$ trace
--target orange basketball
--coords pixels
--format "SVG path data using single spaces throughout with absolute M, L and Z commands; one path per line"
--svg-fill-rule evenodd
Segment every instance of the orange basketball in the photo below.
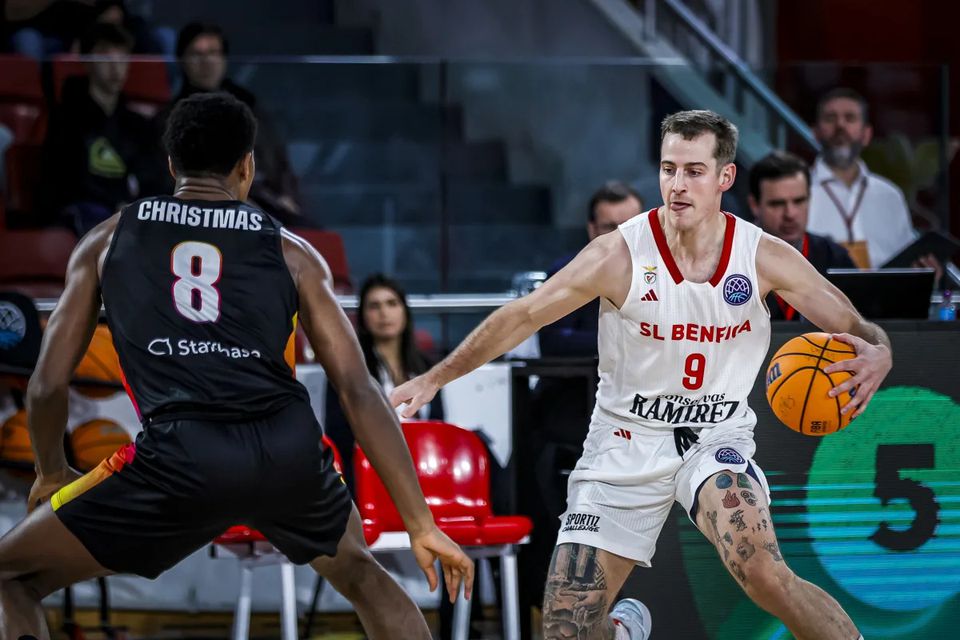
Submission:
M 21 409 L 7 419 L 0 429 L 0 458 L 6 461 L 33 464 L 34 458 L 28 428 L 26 411 Z
M 805 435 L 821 436 L 839 431 L 849 425 L 853 412 L 842 415 L 839 410 L 849 402 L 853 394 L 845 393 L 833 398 L 828 396 L 828 391 L 851 377 L 849 372 L 827 374 L 822 370 L 836 361 L 854 358 L 856 354 L 852 346 L 832 339 L 828 333 L 807 333 L 790 340 L 779 349 L 770 362 L 766 376 L 766 396 L 775 415 L 789 428 Z
M 74 372 L 75 377 L 89 380 L 110 382 L 119 384 L 121 380 L 120 365 L 109 328 L 103 324 L 98 324 L 86 353 Z M 115 388 L 84 385 L 78 385 L 76 390 L 89 397 L 101 398 L 116 394 L 119 389 Z
M 131 438 L 125 429 L 116 423 L 108 420 L 97 419 L 85 423 L 77 427 L 70 435 L 71 446 L 74 454 L 74 462 L 77 469 L 83 471 L 89 471 L 115 452 L 121 447 L 131 442 Z

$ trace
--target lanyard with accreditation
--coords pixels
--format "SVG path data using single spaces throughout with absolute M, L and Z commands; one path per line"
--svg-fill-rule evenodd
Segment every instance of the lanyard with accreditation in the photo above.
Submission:
M 870 266 L 870 262 L 866 242 L 854 240 L 853 225 L 863 201 L 868 181 L 865 176 L 861 176 L 859 189 L 852 209 L 848 210 L 841 202 L 830 186 L 830 180 L 822 182 L 823 189 L 834 205 L 844 222 L 847 232 L 847 242 L 840 243 L 847 249 L 856 265 L 861 268 L 866 268 Z

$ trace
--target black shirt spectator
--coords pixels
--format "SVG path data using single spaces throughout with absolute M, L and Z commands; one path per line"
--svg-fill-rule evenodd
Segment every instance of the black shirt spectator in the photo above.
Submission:
M 808 166 L 797 156 L 784 152 L 773 152 L 754 165 L 750 173 L 750 188 L 749 205 L 760 226 L 767 232 L 789 243 L 799 250 L 822 275 L 830 268 L 856 268 L 845 248 L 826 237 L 806 232 L 810 197 L 810 175 Z M 793 308 L 775 293 L 770 293 L 767 298 L 767 305 L 773 320 L 794 320 L 800 317 Z
M 142 196 L 156 193 L 164 168 L 156 162 L 155 145 L 158 136 L 148 120 L 128 108 L 121 91 L 126 79 L 132 38 L 121 28 L 110 24 L 97 24 L 83 38 L 82 53 L 102 57 L 86 63 L 88 77 L 70 77 L 64 82 L 61 101 L 52 111 L 43 150 L 42 198 L 46 211 L 64 220 L 81 235 L 116 212 L 121 205 Z

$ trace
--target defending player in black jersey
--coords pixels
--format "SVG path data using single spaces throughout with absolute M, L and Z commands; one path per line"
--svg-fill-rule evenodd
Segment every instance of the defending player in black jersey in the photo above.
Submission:
M 29 516 L 0 540 L 0 640 L 18 640 L 23 636 L 49 637 L 40 603 L 44 596 L 73 582 L 117 572 L 155 577 L 235 523 L 253 525 L 294 562 L 310 564 L 352 602 L 370 638 L 430 638 L 427 625 L 415 604 L 372 557 L 364 542 L 360 519 L 321 439 L 321 429 L 285 355 L 299 319 L 339 395 L 359 441 L 384 480 L 404 520 L 416 558 L 434 589 L 438 580 L 432 562 L 439 557 L 452 600 L 462 580 L 470 592 L 474 565 L 435 525 L 419 487 L 396 417 L 367 371 L 352 329 L 331 291 L 329 270 L 318 253 L 267 215 L 243 203 L 254 176 L 253 148 L 256 123 L 247 106 L 224 94 L 200 94 L 180 102 L 171 115 L 164 139 L 177 185 L 174 195 L 135 202 L 82 238 L 70 261 L 65 291 L 46 328 L 40 357 L 26 396 L 38 477 L 29 495 Z M 125 374 L 125 385 L 145 425 L 137 440 L 82 477 L 67 466 L 62 444 L 67 412 L 67 385 L 92 336 L 102 300 Z

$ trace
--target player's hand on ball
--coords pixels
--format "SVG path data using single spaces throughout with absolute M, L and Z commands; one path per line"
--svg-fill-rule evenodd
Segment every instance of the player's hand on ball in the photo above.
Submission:
M 32 511 L 45 501 L 49 500 L 51 496 L 65 486 L 82 477 L 83 474 L 69 467 L 62 471 L 54 474 L 49 474 L 42 476 L 38 475 L 34 482 L 29 494 L 27 503 L 28 513 Z
M 428 373 L 418 376 L 395 388 L 390 395 L 390 402 L 393 407 L 397 407 L 402 404 L 408 405 L 401 411 L 401 416 L 406 419 L 414 417 L 420 408 L 432 401 L 439 389 L 438 385 L 431 380 Z
M 446 588 L 450 602 L 455 602 L 462 581 L 466 600 L 471 597 L 474 577 L 474 563 L 463 551 L 460 547 L 438 528 L 435 526 L 425 533 L 415 536 L 411 535 L 411 545 L 416 561 L 427 577 L 431 592 L 436 589 L 438 582 L 434 562 L 439 559 L 443 571 Z
M 823 369 L 828 374 L 843 371 L 852 372 L 852 376 L 829 392 L 830 397 L 834 397 L 855 388 L 855 395 L 840 411 L 844 414 L 854 410 L 853 418 L 857 417 L 863 413 L 873 396 L 892 367 L 892 356 L 889 348 L 883 345 L 874 345 L 861 338 L 848 334 L 832 334 L 833 339 L 850 345 L 855 349 L 857 356 L 851 359 L 836 362 Z

